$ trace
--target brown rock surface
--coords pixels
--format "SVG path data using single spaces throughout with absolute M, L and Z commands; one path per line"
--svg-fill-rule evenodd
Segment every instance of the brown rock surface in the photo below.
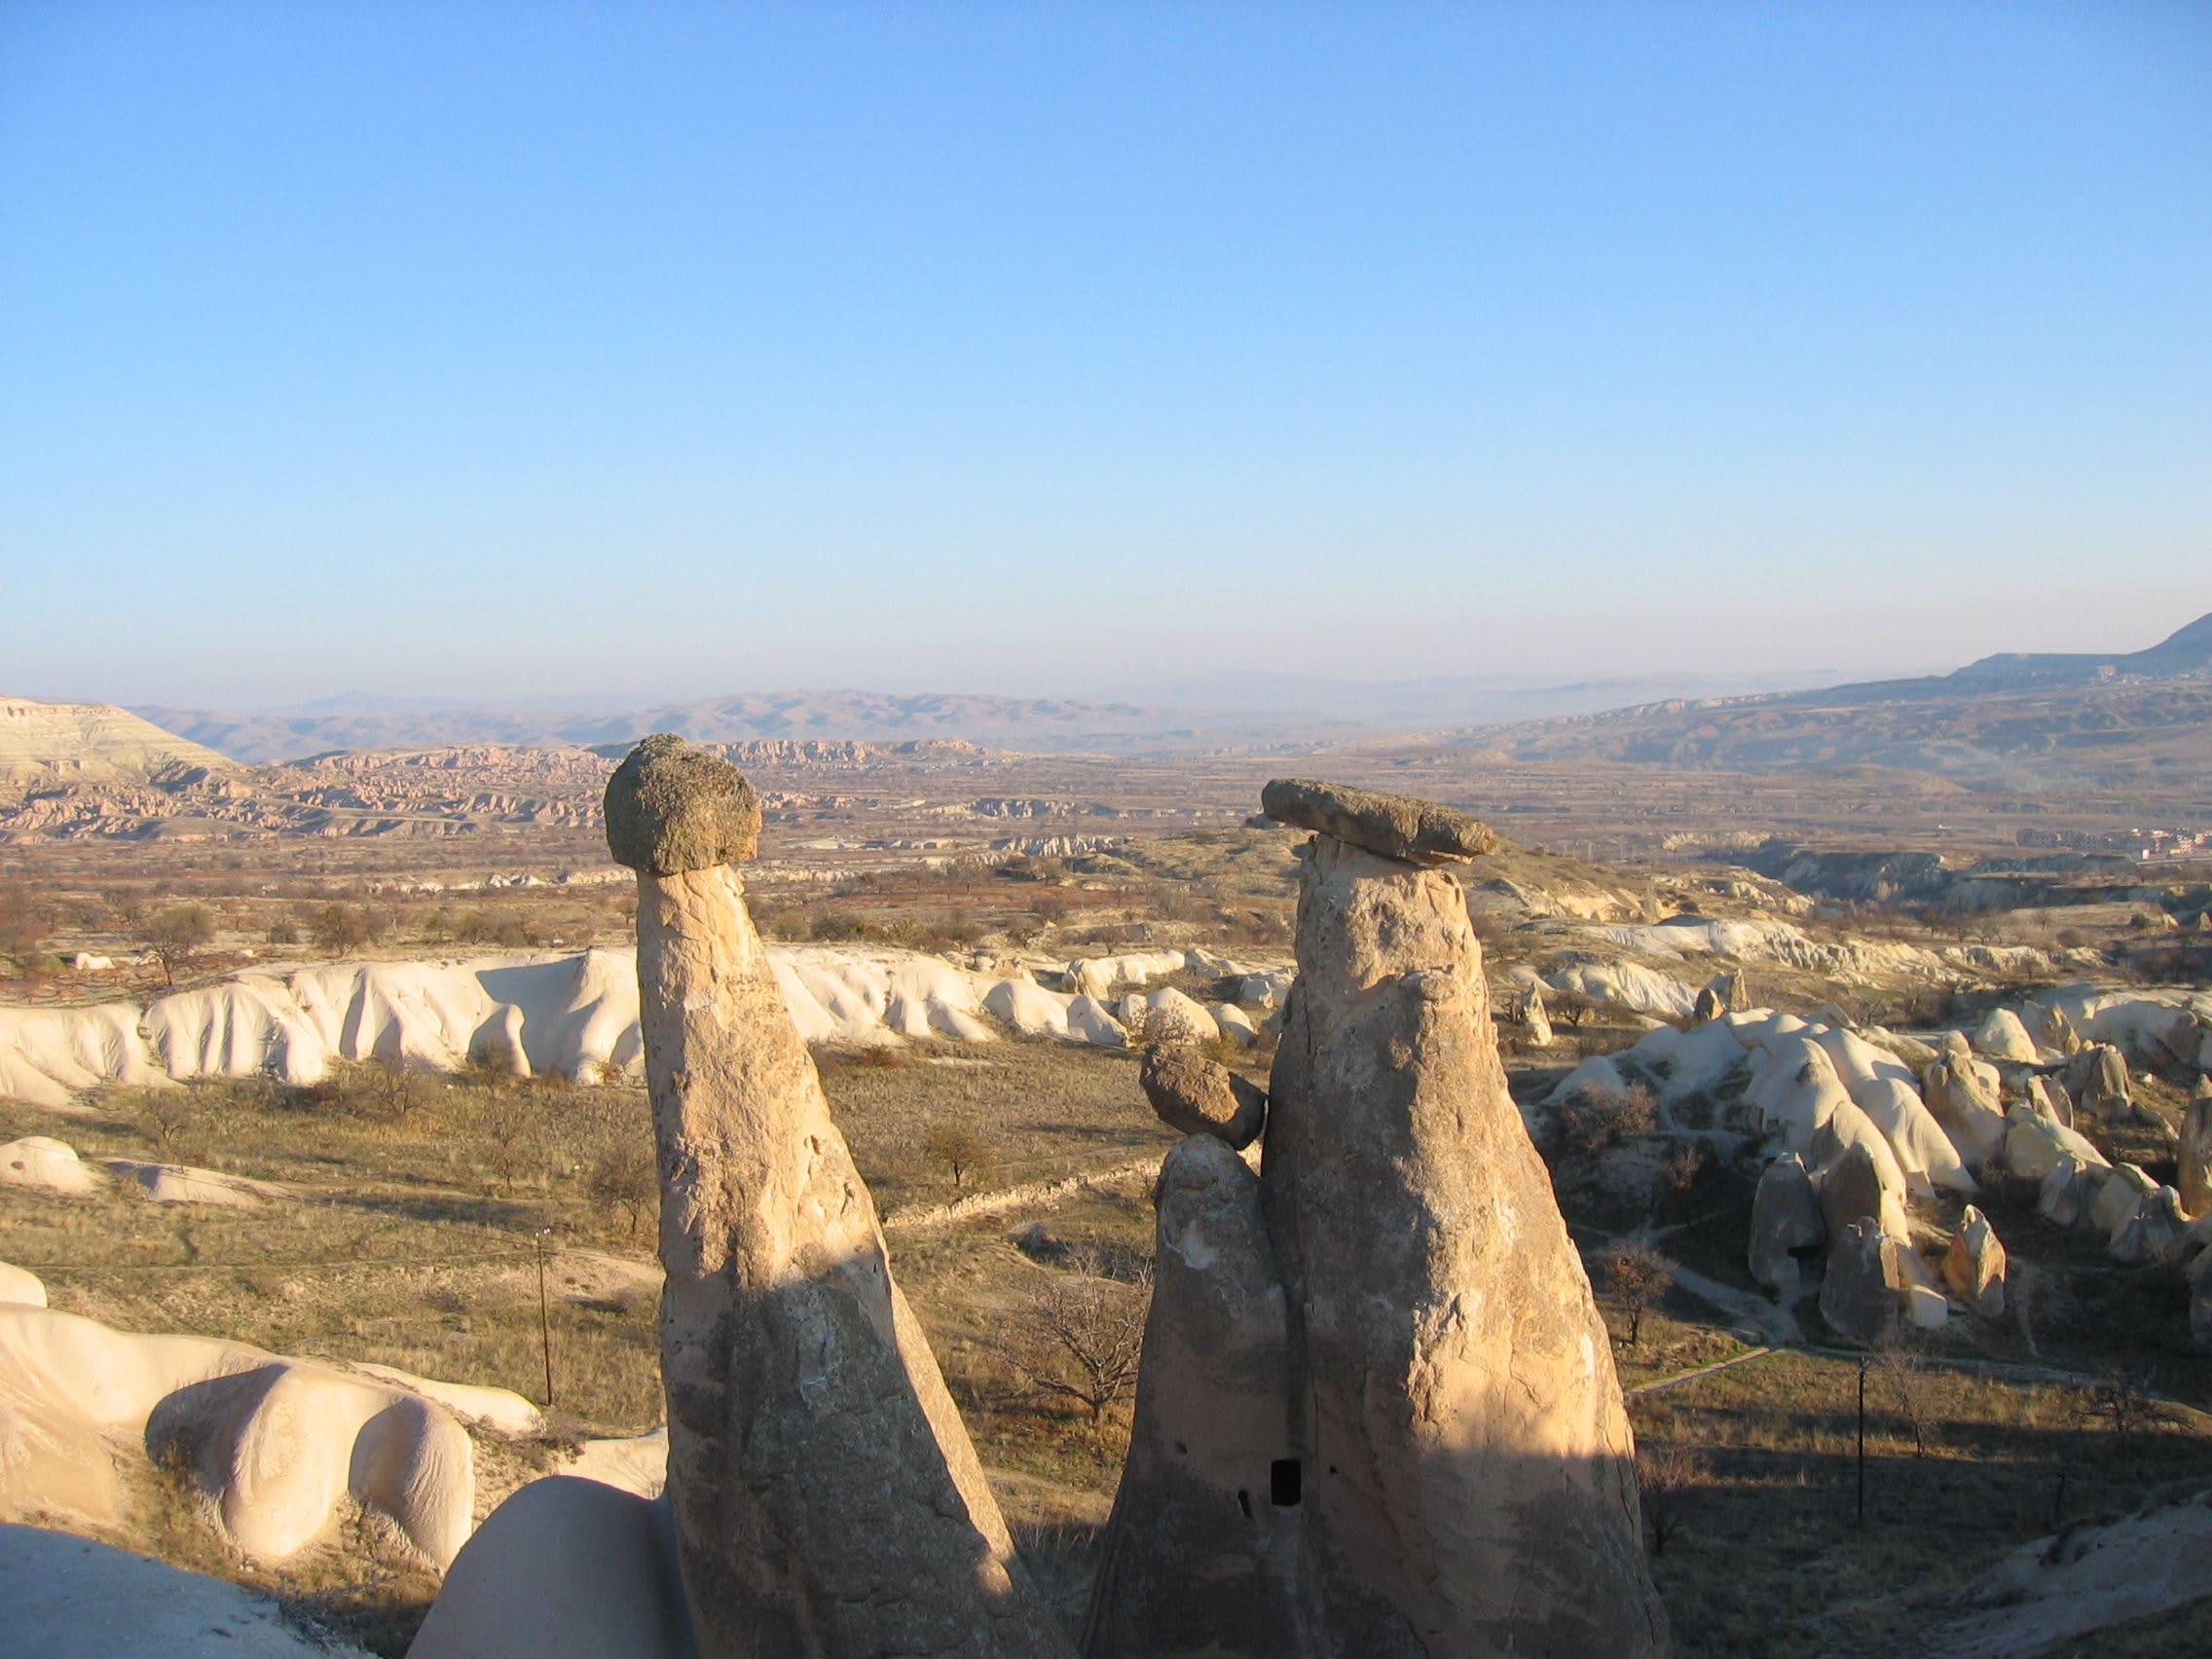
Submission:
M 1457 881 L 1321 835 L 1302 867 L 1295 946 L 1299 971 L 1274 1066 L 1263 1179 L 1270 1230 L 1290 1297 L 1294 1446 L 1309 1560 L 1303 1579 L 1315 1651 L 1350 1659 L 1496 1654 L 1647 1655 L 1668 1651 L 1665 1618 L 1643 1566 L 1631 1437 L 1604 1325 L 1499 1065 L 1477 942 Z
M 1904 1247 L 1882 1232 L 1877 1222 L 1862 1218 L 1831 1242 L 1819 1301 L 1822 1316 L 1838 1336 L 1863 1344 L 1876 1343 L 1896 1327 L 1903 1293 L 1911 1281 L 1900 1258 Z
M 893 1280 L 871 1199 L 831 1119 L 810 1057 L 790 1019 L 734 870 L 720 865 L 639 876 L 639 970 L 645 1056 L 661 1168 L 662 1368 L 669 1422 L 668 1486 L 689 1615 L 703 1655 L 962 1655 L 976 1659 L 1065 1652 L 1065 1643 L 1030 1592 L 974 1452 L 920 1330 Z M 673 751 L 647 742 L 624 765 L 636 777 L 615 830 L 617 786 L 609 786 L 609 845 L 650 866 L 742 845 L 748 789 L 725 764 L 690 755 L 663 775 Z
M 2212 1080 L 2200 1079 L 2195 1092 L 2184 1110 L 2177 1153 L 2177 1186 L 2182 1205 L 2192 1217 L 2212 1213 Z
M 2029 1023 L 2031 1034 L 2042 1048 L 2065 1058 L 2077 1053 L 2083 1046 L 2078 1032 L 2063 1010 L 2055 1005 L 2037 1004 L 2030 1007 Z
M 751 861 L 756 855 L 761 817 L 756 792 L 733 765 L 694 750 L 673 735 L 659 732 L 643 740 L 617 768 L 608 783 L 604 800 L 607 836 L 614 862 L 641 872 L 665 875 Z
M 1745 970 L 1738 968 L 1714 977 L 1714 984 L 1723 1004 L 1724 1013 L 1748 1013 L 1753 1005 L 1751 990 Z
M 2125 1061 L 2118 1049 L 2106 1044 L 2084 1046 L 2070 1059 L 2063 1075 L 2065 1086 L 2074 1098 L 2079 1116 L 2095 1123 L 2126 1113 L 2131 1105 L 2130 1082 Z
M 1925 1070 L 1923 1094 L 1927 1107 L 1952 1140 L 1968 1168 L 1977 1170 L 1990 1159 L 2003 1153 L 2008 1128 L 1999 1092 L 1972 1055 L 1961 1034 L 1947 1033 L 1937 1059 Z
M 1793 1154 L 1785 1154 L 1769 1163 L 1761 1175 L 1754 1195 L 1750 1229 L 1749 1265 L 1754 1280 L 1772 1289 L 1793 1291 L 1801 1283 L 1801 1267 L 1793 1251 L 1820 1246 L 1827 1237 L 1825 1220 L 1804 1163 Z
M 1166 1155 L 1156 1191 L 1158 1250 L 1130 1445 L 1116 1499 L 1083 1646 L 1095 1659 L 1193 1659 L 1225 1654 L 1288 1656 L 1308 1653 L 1296 1594 L 1301 1511 L 1278 1502 L 1277 1472 L 1288 1457 L 1286 1301 L 1261 1209 L 1259 1180 L 1235 1153 L 1209 1134 L 1198 1133 Z
M 1986 1217 L 1975 1205 L 1967 1205 L 1943 1261 L 1944 1277 L 1951 1290 L 1984 1318 L 2002 1316 L 2005 1307 L 2005 1282 L 2008 1267 L 2007 1253 Z
M 1266 1116 L 1266 1091 L 1186 1043 L 1161 1043 L 1146 1051 L 1140 1070 L 1140 1085 L 1157 1115 L 1170 1127 L 1184 1133 L 1215 1136 L 1235 1150 L 1245 1147 L 1259 1134 Z
M 1497 839 L 1489 827 L 1466 813 L 1419 799 L 1305 779 L 1277 779 L 1266 785 L 1262 799 L 1264 814 L 1279 823 L 1309 830 L 1390 859 L 1423 865 L 1460 863 L 1493 850 Z

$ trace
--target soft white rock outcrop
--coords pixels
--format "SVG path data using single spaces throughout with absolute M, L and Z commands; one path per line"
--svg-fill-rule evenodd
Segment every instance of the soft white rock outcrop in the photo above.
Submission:
M 181 1456 L 211 1501 L 220 1530 L 242 1554 L 261 1564 L 282 1563 L 334 1530 L 347 1499 L 382 1511 L 432 1566 L 450 1563 L 471 1529 L 474 1453 L 467 1435 L 443 1408 L 419 1394 L 328 1367 L 216 1339 L 120 1332 L 92 1320 L 24 1303 L 0 1303 L 0 1516 L 64 1511 L 97 1522 L 115 1522 L 125 1510 L 117 1448 Z
M 641 1055 L 635 952 L 596 948 L 579 954 L 314 965 L 280 974 L 257 972 L 158 997 L 143 1009 L 122 1003 L 57 1011 L 0 1008 L 0 1094 L 57 1112 L 77 1110 L 80 1095 L 103 1086 L 154 1087 L 192 1078 L 268 1076 L 297 1087 L 318 1084 L 336 1061 L 368 1061 L 422 1070 L 459 1071 L 476 1059 L 511 1076 L 636 1074 Z M 1003 976 L 970 971 L 926 953 L 890 948 L 807 944 L 768 946 L 768 960 L 792 1021 L 809 1043 L 866 1046 L 924 1038 L 981 1043 L 1011 1031 L 1108 1048 L 1124 1044 L 1124 1023 L 1093 997 L 1047 990 L 1021 972 Z M 1224 1021 L 1177 989 L 1165 988 L 1137 999 L 1141 1018 L 1161 1008 L 1215 1037 Z

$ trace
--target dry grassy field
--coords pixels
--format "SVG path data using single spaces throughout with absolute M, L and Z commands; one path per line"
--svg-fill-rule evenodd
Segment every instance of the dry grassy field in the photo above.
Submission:
M 2032 1192 L 1996 1183 L 1981 1200 L 2018 1264 L 2006 1321 L 1956 1322 L 1939 1346 L 1869 1374 L 1865 1517 L 1858 1514 L 1857 1365 L 1801 1308 L 1807 1346 L 1770 1354 L 1743 1253 L 1754 1169 L 1714 1161 L 1607 1181 L 1570 1147 L 1545 1145 L 1565 1211 L 1601 1290 L 1615 1241 L 1647 1231 L 1678 1272 L 1630 1343 L 1631 1309 L 1607 1306 L 1641 1440 L 1688 1453 L 1653 1565 L 1684 1654 L 1893 1653 L 1953 1589 L 2019 1544 L 2212 1479 L 2212 1360 L 2189 1346 L 2175 1281 L 2107 1261 L 2098 1241 L 2041 1222 Z M 362 1064 L 302 1090 L 255 1080 L 88 1096 L 82 1118 L 0 1103 L 0 1139 L 52 1134 L 89 1158 L 165 1159 L 282 1184 L 290 1194 L 252 1210 L 152 1203 L 125 1186 L 75 1199 L 0 1186 L 0 1258 L 39 1272 L 55 1306 L 136 1331 L 184 1331 L 518 1391 L 550 1407 L 541 1440 L 478 1435 L 480 1515 L 584 1439 L 640 1433 L 660 1421 L 647 1106 L 639 1088 L 408 1074 Z M 1141 1311 L 1152 1238 L 1150 1181 L 1171 1138 L 1144 1104 L 1130 1052 L 1015 1039 L 816 1052 L 830 1099 L 882 1215 L 902 1285 L 922 1320 L 1028 1559 L 1073 1623 L 1126 1442 L 1126 1388 L 1111 1384 L 1096 1416 L 1079 1397 L 1082 1365 L 1041 1336 L 1040 1308 L 1077 1285 L 1107 1313 Z M 34 950 L 10 955 L 7 1000 L 48 1005 L 154 994 L 167 973 L 129 954 L 144 916 L 180 903 L 208 909 L 213 937 L 175 972 L 180 984 L 333 954 L 318 932 L 331 908 L 375 924 L 347 953 L 397 957 L 626 940 L 634 924 L 625 883 L 556 883 L 559 870 L 596 867 L 596 834 L 550 830 L 502 844 L 501 866 L 539 871 L 545 885 L 483 887 L 484 843 L 129 847 L 67 843 L 37 850 Z M 913 946 L 976 960 L 1047 964 L 1118 950 L 1190 944 L 1258 962 L 1287 962 L 1296 836 L 1276 829 L 1184 826 L 1083 854 L 932 862 L 895 849 L 870 867 L 801 879 L 797 830 L 749 880 L 754 908 L 773 938 Z M 1619 956 L 1586 926 L 1677 913 L 1795 918 L 1817 934 L 1917 947 L 2096 947 L 2127 972 L 2149 910 L 2133 900 L 1965 916 L 1853 903 L 1812 907 L 1740 868 L 1672 859 L 1629 871 L 1590 862 L 1579 847 L 1514 844 L 1469 872 L 1469 899 L 1501 1012 L 1518 969 Z M 142 1480 L 134 1545 L 257 1585 L 387 1655 L 400 1654 L 436 1583 L 364 1513 L 330 1543 L 274 1573 L 226 1555 L 174 1478 Z M 1965 980 L 1833 977 L 1771 961 L 1750 969 L 1761 1003 L 1804 1014 L 1837 1001 L 1858 1020 L 1905 1027 L 1973 1017 L 2029 980 L 1999 967 Z M 1516 1098 L 1533 1102 L 1578 1059 L 1634 1044 L 1649 1018 L 1563 996 L 1551 1046 L 1500 1025 Z M 2117 1370 L 2163 1399 L 2159 1416 L 2123 1433 L 2095 1408 L 2098 1387 Z M 2110 1150 L 2171 1181 L 2172 1148 L 2148 1130 L 2113 1127 Z M 2172 1619 L 2108 1652 L 2190 1651 Z M 2182 1099 L 2174 1080 L 2140 1076 L 2140 1094 L 2170 1119 Z M 116 953 L 108 973 L 67 967 L 77 949 Z M 1171 981 L 1204 1000 L 1223 987 L 1190 971 Z M 1223 1055 L 1264 1077 L 1267 1047 Z
M 315 1090 L 232 1083 L 97 1099 L 89 1120 L 0 1107 L 0 1138 L 53 1133 L 92 1156 L 172 1158 L 285 1184 L 297 1195 L 253 1210 L 159 1205 L 122 1191 L 78 1199 L 9 1190 L 0 1203 L 0 1257 L 40 1270 L 56 1306 L 130 1329 L 208 1332 L 292 1354 L 386 1363 L 443 1379 L 509 1387 L 542 1402 L 548 1335 L 554 1384 L 543 1441 L 479 1437 L 481 1511 L 582 1438 L 636 1433 L 659 1421 L 650 1206 L 615 1177 L 610 1156 L 647 1133 L 638 1089 L 404 1077 L 361 1067 Z M 1761 1334 L 1678 1283 L 1644 1318 L 1631 1346 L 1625 1309 L 1607 1309 L 1641 1443 L 1693 1453 L 1684 1486 L 1655 1505 L 1670 1532 L 1653 1563 L 1684 1653 L 1890 1652 L 1946 1592 L 2021 1541 L 2120 1513 L 2152 1495 L 2212 1481 L 2212 1366 L 2126 1335 L 2174 1330 L 2144 1278 L 2083 1257 L 2071 1283 L 2060 1257 L 2030 1294 L 2041 1344 L 2031 1355 L 2017 1337 L 1880 1361 L 1869 1371 L 1864 1519 L 1858 1514 L 1857 1359 L 1817 1349 L 1760 1353 Z M 821 1055 L 825 1083 L 883 1215 L 895 1261 L 1036 1571 L 1076 1619 L 1126 1437 L 1125 1399 L 1099 1415 L 1040 1385 L 1033 1302 L 1055 1279 L 1097 1276 L 1137 1305 L 1152 1241 L 1149 1179 L 1170 1138 L 1144 1105 L 1128 1053 L 1010 1041 Z M 155 1477 L 139 1493 L 136 1546 L 275 1590 L 303 1612 L 396 1656 L 436 1586 L 367 1520 L 277 1573 L 227 1560 L 177 1486 Z M 1679 1265 L 1747 1291 L 1731 1177 L 1714 1172 L 1656 1212 Z M 2123 1433 L 2095 1410 L 2096 1360 L 2163 1359 L 2158 1392 L 2183 1399 Z M 1570 1180 L 1567 1205 L 1602 1285 L 1607 1215 L 1578 1209 Z M 972 1133 L 982 1156 L 956 1175 L 932 1153 L 946 1124 Z M 541 1331 L 535 1277 L 542 1249 L 550 1297 Z

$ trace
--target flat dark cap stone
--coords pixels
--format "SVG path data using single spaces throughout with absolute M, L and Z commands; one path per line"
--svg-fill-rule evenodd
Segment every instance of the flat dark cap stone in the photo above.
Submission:
M 752 785 L 733 764 L 689 748 L 675 734 L 657 733 L 643 739 L 614 771 L 605 793 L 606 831 L 610 853 L 617 863 L 637 870 L 665 875 L 750 861 L 756 856 L 761 820 L 759 800 Z
M 1266 815 L 1281 824 L 1311 830 L 1385 857 L 1420 865 L 1462 862 L 1493 850 L 1497 838 L 1488 825 L 1458 810 L 1419 799 L 1307 779 L 1277 779 L 1266 784 L 1261 801 Z

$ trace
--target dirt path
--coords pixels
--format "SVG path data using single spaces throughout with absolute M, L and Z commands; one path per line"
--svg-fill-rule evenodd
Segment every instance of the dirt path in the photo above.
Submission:
M 1676 1263 L 1669 1262 L 1675 1285 L 1748 1327 L 1772 1346 L 1800 1346 L 1805 1336 L 1789 1308 L 1769 1302 L 1765 1297 L 1721 1283 Z
M 1624 1389 L 1624 1397 L 1632 1398 L 1664 1390 L 1729 1369 L 1768 1357 L 1786 1349 L 1769 1346 L 1760 1346 L 1725 1359 L 1663 1378 L 1654 1380 Z
M 1107 1186 L 1136 1176 L 1157 1172 L 1161 1155 L 1156 1153 L 1110 1168 L 1075 1174 L 1054 1181 L 1027 1183 L 988 1193 L 980 1193 L 944 1204 L 908 1207 L 883 1220 L 885 1233 L 913 1232 L 942 1227 L 1033 1206 L 1051 1207 L 1089 1187 Z

